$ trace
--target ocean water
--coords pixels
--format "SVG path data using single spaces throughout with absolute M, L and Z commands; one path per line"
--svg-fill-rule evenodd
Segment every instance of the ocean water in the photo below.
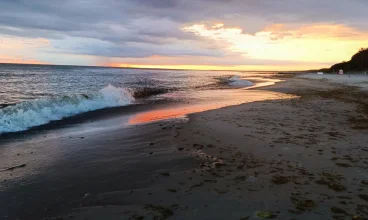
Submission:
M 20 65 L 0 64 L 0 134 L 27 130 L 27 129 L 71 116 L 91 111 L 108 108 L 125 106 L 139 103 L 140 104 L 160 100 L 175 102 L 201 101 L 201 94 L 206 94 L 206 99 L 218 99 L 213 91 L 248 88 L 262 82 L 267 81 L 264 77 L 272 73 L 241 72 L 223 71 L 188 71 L 166 70 L 129 69 L 115 68 L 93 67 L 59 66 L 29 65 Z

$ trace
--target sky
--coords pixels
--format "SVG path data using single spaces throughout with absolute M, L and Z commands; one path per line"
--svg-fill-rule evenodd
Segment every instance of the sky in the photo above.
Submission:
M 362 0 L 62 0 L 0 0 L 0 63 L 17 63 L 106 66 L 124 67 L 185 69 L 238 70 L 299 70 L 329 67 L 335 63 L 349 60 L 361 47 L 368 47 L 368 0 Z

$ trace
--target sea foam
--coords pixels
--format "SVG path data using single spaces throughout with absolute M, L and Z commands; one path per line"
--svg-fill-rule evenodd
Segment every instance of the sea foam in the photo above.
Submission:
M 233 76 L 228 79 L 228 83 L 230 86 L 237 87 L 246 87 L 253 86 L 253 83 L 247 80 L 242 79 L 238 76 Z
M 1 109 L 0 110 L 0 134 L 6 133 L 23 131 L 33 127 L 46 124 L 52 121 L 60 120 L 64 118 L 82 113 L 105 108 L 123 106 L 131 104 L 134 100 L 132 93 L 128 89 L 115 87 L 109 84 L 108 86 L 94 93 L 86 95 L 80 94 L 65 96 L 60 96 L 49 98 L 38 99 L 21 103 Z

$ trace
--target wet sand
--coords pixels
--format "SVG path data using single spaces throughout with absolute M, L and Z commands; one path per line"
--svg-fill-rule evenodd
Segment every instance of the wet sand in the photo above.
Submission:
M 106 127 L 123 122 L 121 117 L 81 124 L 2 139 L 0 146 L 1 157 L 0 168 L 15 167 L 0 172 L 0 217 L 7 219 L 198 219 L 258 219 L 262 216 L 277 219 L 364 219 L 368 218 L 368 111 L 367 94 L 356 88 L 324 81 L 283 76 L 286 81 L 269 87 L 257 88 L 266 94 L 270 92 L 284 93 L 299 97 L 284 99 L 260 101 L 193 114 L 188 116 L 145 123 L 133 123 L 128 127 L 114 126 L 104 129 L 91 129 L 104 122 Z

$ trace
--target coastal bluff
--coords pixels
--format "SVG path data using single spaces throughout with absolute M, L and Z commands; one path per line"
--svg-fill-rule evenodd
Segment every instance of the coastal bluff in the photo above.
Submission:
M 345 71 L 361 71 L 368 70 L 368 48 L 362 48 L 357 53 L 353 55 L 350 61 L 339 63 L 334 65 L 329 69 L 331 72 L 335 72 L 341 69 L 342 69 Z

